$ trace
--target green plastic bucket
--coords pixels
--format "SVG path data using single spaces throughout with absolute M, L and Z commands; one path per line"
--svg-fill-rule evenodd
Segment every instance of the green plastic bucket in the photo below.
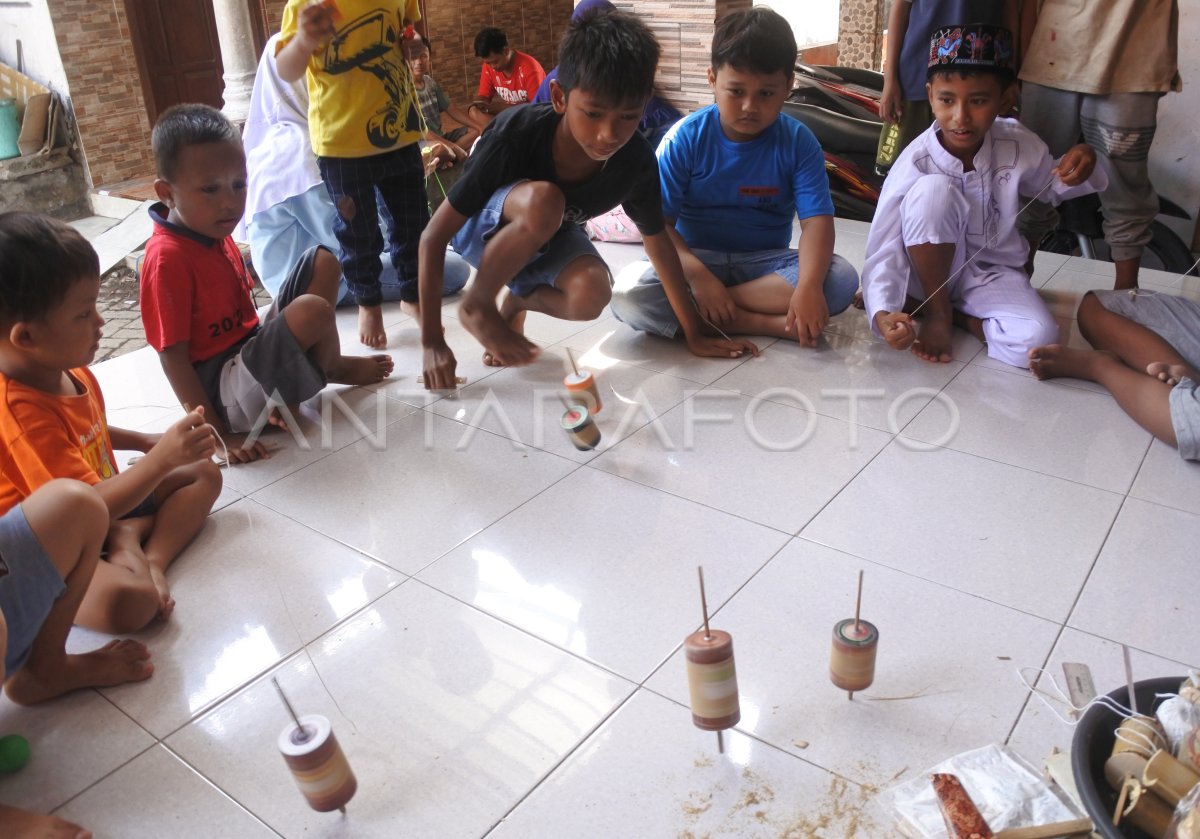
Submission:
M 0 99 L 0 160 L 20 156 L 18 141 L 20 126 L 17 119 L 17 111 L 15 99 Z

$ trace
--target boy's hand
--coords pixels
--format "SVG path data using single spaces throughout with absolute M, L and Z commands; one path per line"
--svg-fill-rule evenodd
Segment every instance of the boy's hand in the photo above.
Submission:
M 903 107 L 900 86 L 898 81 L 893 81 L 890 73 L 885 79 L 879 103 L 879 116 L 885 123 L 897 123 L 903 115 Z
M 795 330 L 798 342 L 803 346 L 815 347 L 822 332 L 829 322 L 828 308 L 822 288 L 806 284 L 797 286 L 791 297 L 786 317 L 785 329 L 789 331 Z
M 892 348 L 898 350 L 905 350 L 911 347 L 916 337 L 915 327 L 910 316 L 902 312 L 891 312 L 881 311 L 875 315 L 875 323 L 883 337 Z
M 425 390 L 452 390 L 457 387 L 456 376 L 456 359 L 451 349 L 442 341 L 440 344 L 426 347 L 424 351 L 423 370 L 424 384 Z
M 169 428 L 152 448 L 150 454 L 166 464 L 169 469 L 211 458 L 217 449 L 216 438 L 212 428 L 205 420 L 202 409 L 196 409 L 187 414 Z
M 311 53 L 321 49 L 331 40 L 336 33 L 335 25 L 336 7 L 328 2 L 318 2 L 310 5 L 302 9 L 300 13 L 298 32 L 296 37 Z
M 232 434 L 224 437 L 225 450 L 221 453 L 225 455 L 228 463 L 248 463 L 262 459 L 270 459 L 269 450 L 261 439 L 257 439 L 252 445 L 246 446 L 247 434 Z
M 759 353 L 757 346 L 752 342 L 746 339 L 734 338 L 718 338 L 701 335 L 687 336 L 687 344 L 689 349 L 694 355 L 702 357 L 729 358 L 737 358 L 748 352 L 757 357 Z
M 1058 176 L 1064 185 L 1069 186 L 1079 185 L 1087 180 L 1093 172 L 1096 162 L 1095 152 L 1088 144 L 1078 144 L 1067 151 L 1062 157 L 1051 173 Z
M 689 277 L 689 284 L 701 315 L 712 324 L 722 327 L 732 322 L 736 314 L 736 306 L 724 285 L 710 272 L 706 270 L 696 277 Z

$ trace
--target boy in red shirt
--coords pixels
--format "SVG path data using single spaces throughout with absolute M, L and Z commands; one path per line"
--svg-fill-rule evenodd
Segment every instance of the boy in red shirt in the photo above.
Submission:
M 77 624 L 111 634 L 136 631 L 156 617 L 168 617 L 174 605 L 165 577 L 166 569 L 202 527 L 221 488 L 221 475 L 211 459 L 217 443 L 202 411 L 194 409 L 160 436 L 108 427 L 99 386 L 88 367 L 98 348 L 104 321 L 95 310 L 100 280 L 97 254 L 78 232 L 64 223 L 38 214 L 15 212 L 0 215 L 0 396 L 0 513 L 10 511 L 55 478 L 71 478 L 92 485 L 106 505 L 111 522 L 106 541 L 107 561 L 100 562 L 78 608 Z M 118 475 L 113 449 L 144 451 L 145 456 Z
M 341 268 L 335 255 L 319 245 L 308 250 L 293 268 L 261 324 L 250 294 L 251 282 L 240 253 L 230 235 L 244 213 L 246 194 L 246 160 L 237 129 L 216 108 L 190 103 L 167 109 L 153 129 L 152 142 L 159 177 L 154 186 L 160 201 L 148 210 L 156 228 L 147 246 L 140 280 L 141 312 L 148 343 L 158 351 L 163 370 L 184 407 L 199 408 L 222 437 L 232 460 L 250 462 L 267 454 L 260 440 L 248 441 L 247 432 L 260 432 L 266 423 L 280 424 L 275 406 L 299 404 L 317 394 L 329 382 L 356 385 L 374 384 L 392 373 L 390 355 L 342 356 L 334 315 Z
M 509 47 L 505 33 L 495 27 L 486 27 L 477 34 L 474 43 L 474 52 L 482 61 L 480 84 L 476 99 L 468 106 L 467 113 L 474 127 L 482 131 L 496 115 L 513 106 L 531 102 L 546 75 L 544 69 L 534 57 Z

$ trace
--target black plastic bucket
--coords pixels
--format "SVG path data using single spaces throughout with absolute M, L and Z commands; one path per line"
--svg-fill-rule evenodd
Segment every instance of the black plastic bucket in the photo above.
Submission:
M 1127 824 L 1114 828 L 1112 821 L 1118 794 L 1110 789 L 1104 777 L 1104 764 L 1111 754 L 1115 739 L 1114 733 L 1122 718 L 1114 711 L 1104 705 L 1094 704 L 1086 711 L 1076 728 L 1072 744 L 1072 770 L 1082 804 L 1095 825 L 1096 832 L 1105 839 L 1155 839 Z M 1176 694 L 1186 676 L 1159 678 L 1135 682 L 1134 689 L 1139 713 L 1152 715 L 1159 702 L 1154 695 L 1160 693 Z M 1125 707 L 1129 707 L 1127 687 L 1121 687 L 1108 694 L 1109 698 Z

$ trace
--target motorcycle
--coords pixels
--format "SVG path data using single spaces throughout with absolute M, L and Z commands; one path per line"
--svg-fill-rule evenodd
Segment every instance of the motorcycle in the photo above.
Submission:
M 857 68 L 800 64 L 796 65 L 797 85 L 784 106 L 784 112 L 804 123 L 814 133 L 824 152 L 836 216 L 871 222 L 884 178 L 874 165 L 882 123 L 878 110 L 884 78 L 880 72 Z M 1095 194 L 1069 200 L 1059 206 L 1059 225 L 1045 235 L 1038 248 L 1044 251 L 1110 261 L 1109 249 L 1103 238 L 1101 202 Z M 1156 219 L 1150 225 L 1151 238 L 1143 254 L 1141 266 L 1178 274 L 1200 275 L 1188 246 L 1166 225 Z M 1160 195 L 1160 214 L 1190 221 L 1189 213 Z

